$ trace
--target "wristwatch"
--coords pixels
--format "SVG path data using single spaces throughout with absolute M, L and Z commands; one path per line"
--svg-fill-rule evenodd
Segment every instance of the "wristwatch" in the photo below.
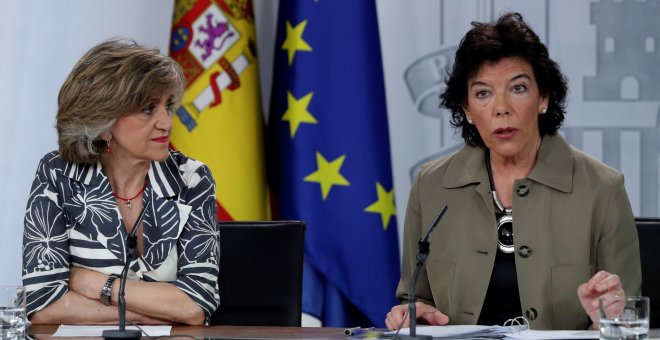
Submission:
M 111 305 L 112 286 L 113 282 L 119 277 L 115 274 L 110 274 L 104 286 L 102 287 L 100 295 L 100 301 L 105 305 Z

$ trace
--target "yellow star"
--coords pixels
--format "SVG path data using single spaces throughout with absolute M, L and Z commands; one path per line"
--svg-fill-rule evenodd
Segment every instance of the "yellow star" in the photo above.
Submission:
M 326 199 L 333 185 L 349 186 L 350 184 L 339 172 L 345 159 L 346 155 L 341 156 L 329 163 L 317 150 L 316 155 L 318 169 L 304 178 L 304 181 L 311 182 L 318 182 L 321 186 L 323 200 Z
M 175 46 L 179 46 L 183 45 L 186 40 L 188 40 L 189 36 L 184 29 L 180 28 L 177 30 L 178 35 L 173 35 L 173 45 Z M 183 40 L 182 42 L 179 38 L 182 38 Z
M 307 109 L 310 102 L 313 96 L 313 92 L 309 93 L 297 100 L 290 91 L 287 91 L 287 99 L 288 105 L 287 110 L 282 117 L 282 120 L 290 122 L 290 130 L 291 138 L 293 139 L 300 124 L 305 123 L 315 124 L 318 122 L 315 118 Z
M 386 230 L 388 226 L 391 216 L 396 215 L 396 210 L 394 202 L 394 190 L 387 192 L 380 183 L 377 182 L 376 185 L 378 200 L 364 209 L 367 212 L 377 213 L 381 214 L 381 220 L 383 225 L 383 229 Z
M 294 27 L 292 27 L 291 23 L 287 19 L 286 25 L 287 35 L 284 42 L 280 48 L 284 50 L 288 50 L 288 62 L 290 66 L 293 61 L 296 51 L 312 51 L 312 47 L 305 41 L 303 40 L 302 36 L 306 26 L 307 20 L 303 21 Z

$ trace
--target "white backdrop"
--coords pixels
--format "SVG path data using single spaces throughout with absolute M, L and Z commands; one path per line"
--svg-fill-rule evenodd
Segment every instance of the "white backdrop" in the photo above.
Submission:
M 0 101 L 3 107 L 0 117 L 0 144 L 3 148 L 4 164 L 0 168 L 0 250 L 2 257 L 0 264 L 0 284 L 15 284 L 20 282 L 22 230 L 23 218 L 28 195 L 38 161 L 46 153 L 57 148 L 54 122 L 59 88 L 75 63 L 89 48 L 102 41 L 117 36 L 131 37 L 141 43 L 159 48 L 167 53 L 173 4 L 173 0 L 126 0 L 98 1 L 76 0 L 47 1 L 31 0 L 2 0 L 0 15 L 0 40 L 2 44 L 0 56 Z
M 377 0 L 386 87 L 399 230 L 401 230 L 412 174 L 419 163 L 449 153 L 460 144 L 449 125 L 447 113 L 437 108 L 437 97 L 442 86 L 441 75 L 457 44 L 472 20 L 487 21 L 506 10 L 520 11 L 549 47 L 551 56 L 558 61 L 569 80 L 570 92 L 566 125 L 561 131 L 571 143 L 624 172 L 628 191 L 636 215 L 657 216 L 660 210 L 658 158 L 660 143 L 658 136 L 658 112 L 660 102 L 660 1 L 522 0 L 421 0 L 409 1 Z M 0 0 L 0 40 L 2 44 L 0 56 L 0 140 L 6 160 L 0 170 L 0 284 L 20 283 L 22 222 L 27 197 L 39 157 L 56 147 L 54 120 L 59 87 L 77 59 L 94 44 L 114 36 L 129 36 L 144 44 L 158 47 L 166 54 L 171 23 L 173 0 Z M 257 26 L 263 105 L 268 108 L 271 82 L 277 0 L 254 0 Z M 615 61 L 607 64 L 605 54 Z

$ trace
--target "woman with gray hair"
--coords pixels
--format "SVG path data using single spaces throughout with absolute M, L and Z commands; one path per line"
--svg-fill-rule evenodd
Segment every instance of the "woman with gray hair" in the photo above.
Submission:
M 168 148 L 173 112 L 179 104 L 185 87 L 185 78 L 179 64 L 154 49 L 143 47 L 132 41 L 114 39 L 95 46 L 78 61 L 60 89 L 56 122 L 59 149 L 44 156 L 39 163 L 26 208 L 23 243 L 23 282 L 27 289 L 27 313 L 33 323 L 117 323 L 119 276 L 127 260 L 126 241 L 132 226 L 136 225 L 137 245 L 129 266 L 126 288 L 126 317 L 129 322 L 152 324 L 167 323 L 202 324 L 219 305 L 218 283 L 219 237 L 216 216 L 215 184 L 207 166 Z M 140 222 L 138 217 L 145 206 L 145 214 Z

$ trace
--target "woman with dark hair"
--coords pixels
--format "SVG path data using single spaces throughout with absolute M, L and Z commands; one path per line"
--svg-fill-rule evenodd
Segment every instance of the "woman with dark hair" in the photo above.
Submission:
M 144 47 L 132 41 L 116 39 L 101 43 L 90 50 L 78 61 L 60 89 L 56 121 L 59 149 L 44 156 L 39 163 L 26 209 L 23 242 L 23 280 L 27 293 L 27 312 L 32 323 L 63 324 L 102 324 L 118 322 L 119 275 L 127 261 L 129 268 L 125 291 L 126 321 L 151 324 L 170 323 L 203 324 L 219 305 L 218 277 L 219 235 L 216 219 L 215 183 L 207 166 L 168 148 L 173 115 L 183 96 L 185 78 L 181 67 L 172 59 L 159 53 L 158 49 Z M 126 249 L 127 237 L 135 224 L 138 244 L 129 262 Z M 144 219 L 138 218 L 145 206 Z
M 460 43 L 453 67 L 446 81 L 447 87 L 441 96 L 442 104 L 452 112 L 452 125 L 460 130 L 466 145 L 452 155 L 422 166 L 412 186 L 405 220 L 402 276 L 396 293 L 402 304 L 393 307 L 386 319 L 387 328 L 394 329 L 410 324 L 404 317 L 409 299 L 416 299 L 418 322 L 435 325 L 454 324 L 502 324 L 509 319 L 523 315 L 534 329 L 582 329 L 599 326 L 598 298 L 607 295 L 639 295 L 641 283 L 638 243 L 634 220 L 621 173 L 599 162 L 567 144 L 557 132 L 564 119 L 567 87 L 565 78 L 538 37 L 517 13 L 506 13 L 495 23 L 475 23 Z M 450 208 L 430 238 L 431 251 L 425 268 L 420 274 L 415 297 L 408 296 L 409 284 L 415 265 L 417 242 L 445 202 Z

